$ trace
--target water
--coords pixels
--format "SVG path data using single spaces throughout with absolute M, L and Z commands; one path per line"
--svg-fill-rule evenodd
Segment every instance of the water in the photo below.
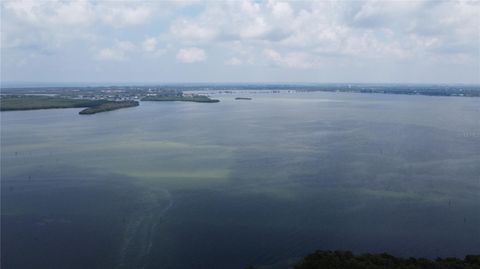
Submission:
M 221 102 L 217 104 L 144 102 L 138 107 L 86 116 L 78 116 L 78 109 L 1 112 L 1 180 L 2 268 L 243 268 L 250 264 L 284 266 L 290 261 L 318 249 L 347 249 L 356 252 L 384 252 L 404 256 L 460 256 L 480 253 L 480 98 L 464 98 L 335 93 L 247 94 L 251 101 L 234 101 L 235 95 L 217 95 Z

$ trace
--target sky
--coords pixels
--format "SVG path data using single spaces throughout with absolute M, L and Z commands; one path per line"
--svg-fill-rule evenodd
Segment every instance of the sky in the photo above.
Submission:
M 1 5 L 1 82 L 48 82 L 69 83 L 73 82 L 162 83 L 228 82 L 299 83 L 480 83 L 480 1 L 297 1 L 293 2 L 275 1 L 131 1 L 71 0 L 67 1 L 47 0 L 14 1 L 4 0 Z

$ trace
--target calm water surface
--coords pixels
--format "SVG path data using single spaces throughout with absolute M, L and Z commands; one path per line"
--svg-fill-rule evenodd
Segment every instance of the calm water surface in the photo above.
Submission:
M 318 249 L 348 249 L 357 252 L 387 252 L 403 256 L 460 256 L 480 253 L 480 98 L 466 98 L 333 93 L 259 94 L 241 94 L 252 101 L 234 101 L 235 95 L 217 95 L 221 102 L 217 104 L 144 102 L 138 107 L 86 116 L 77 115 L 80 109 L 59 109 L 1 113 L 1 240 L 2 268 L 242 268 L 250 264 L 284 266 L 291 260 Z

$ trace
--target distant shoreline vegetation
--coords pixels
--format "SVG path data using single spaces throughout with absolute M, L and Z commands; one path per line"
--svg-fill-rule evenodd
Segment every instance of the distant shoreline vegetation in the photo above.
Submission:
M 220 101 L 216 99 L 212 99 L 206 96 L 200 95 L 194 95 L 192 96 L 147 96 L 141 99 L 141 101 L 178 101 L 189 102 L 210 103 L 216 103 Z
M 0 97 L 0 111 L 15 111 L 28 110 L 49 109 L 72 108 L 87 108 L 78 113 L 82 115 L 87 114 L 94 114 L 96 113 L 110 111 L 122 108 L 138 106 L 140 102 L 134 101 L 118 101 L 100 100 L 76 99 L 57 97 L 33 95 L 9 95 Z
M 125 108 L 139 106 L 138 99 L 145 101 L 177 101 L 206 103 L 216 103 L 220 101 L 201 95 L 190 95 L 186 96 L 177 91 L 166 91 L 150 95 L 140 92 L 133 92 L 119 93 L 117 92 L 113 95 L 107 95 L 103 92 L 99 92 L 95 93 L 89 92 L 87 97 L 78 92 L 66 91 L 61 93 L 56 93 L 52 96 L 44 92 L 34 94 L 30 93 L 11 95 L 0 95 L 0 111 L 15 111 L 28 110 L 47 109 L 70 108 L 86 108 L 79 112 L 80 115 L 86 115 L 115 110 Z
M 106 100 L 99 100 L 77 99 L 66 98 L 60 97 L 56 97 L 33 95 L 8 95 L 0 97 L 0 111 L 30 110 L 43 109 L 71 108 L 91 107 L 98 106 L 109 101 Z

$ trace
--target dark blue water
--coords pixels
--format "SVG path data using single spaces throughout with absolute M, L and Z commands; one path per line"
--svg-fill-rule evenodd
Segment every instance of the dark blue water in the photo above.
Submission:
M 291 260 L 318 249 L 347 249 L 356 252 L 384 252 L 404 256 L 460 256 L 480 253 L 480 98 L 464 98 L 334 93 L 256 94 L 241 94 L 252 101 L 234 101 L 235 95 L 218 95 L 221 102 L 217 104 L 144 102 L 138 107 L 86 116 L 77 115 L 79 109 L 44 110 L 1 113 L 1 180 L 2 268 L 242 268 L 250 264 L 283 266 Z

